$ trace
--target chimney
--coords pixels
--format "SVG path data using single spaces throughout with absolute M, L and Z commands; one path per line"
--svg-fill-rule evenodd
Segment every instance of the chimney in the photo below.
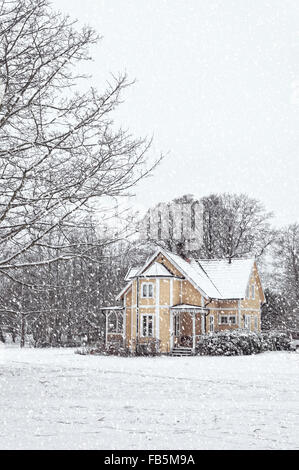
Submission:
M 179 256 L 189 263 L 191 262 L 191 261 L 187 254 L 187 250 L 185 248 L 185 243 L 182 241 L 180 241 L 176 243 L 176 251 Z

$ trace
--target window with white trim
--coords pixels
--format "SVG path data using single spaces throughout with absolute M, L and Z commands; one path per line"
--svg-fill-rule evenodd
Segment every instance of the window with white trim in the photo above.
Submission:
M 244 328 L 250 330 L 250 324 L 251 316 L 249 315 L 245 315 L 244 324 Z
M 254 317 L 254 328 L 256 332 L 258 329 L 258 318 L 256 314 Z
M 214 332 L 214 315 L 210 315 L 209 318 L 209 332 L 212 333 Z
M 221 315 L 220 319 L 220 323 L 221 325 L 226 324 L 228 324 L 228 316 L 224 315 Z
M 254 283 L 251 287 L 251 298 L 254 299 L 255 299 L 255 287 Z
M 153 337 L 153 315 L 149 315 L 145 314 L 146 315 L 142 315 L 142 328 L 141 332 L 143 337 Z
M 236 316 L 234 315 L 221 315 L 220 320 L 220 324 L 228 325 L 226 324 L 233 325 L 231 324 L 235 325 L 236 323 Z
M 144 298 L 153 298 L 154 294 L 154 287 L 152 283 L 142 283 L 141 293 L 141 297 Z

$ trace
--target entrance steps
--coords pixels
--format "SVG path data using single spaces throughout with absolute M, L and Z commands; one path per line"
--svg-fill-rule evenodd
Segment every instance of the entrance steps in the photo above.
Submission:
M 192 354 L 192 348 L 184 347 L 174 347 L 171 352 L 170 355 L 173 356 L 191 356 Z

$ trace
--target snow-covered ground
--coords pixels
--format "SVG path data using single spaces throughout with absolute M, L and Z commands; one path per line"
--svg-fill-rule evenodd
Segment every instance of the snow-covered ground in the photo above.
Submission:
M 31 349 L 5 348 L 0 345 L 0 449 L 224 449 L 299 449 L 299 354 L 283 352 L 266 353 L 255 356 L 233 357 L 189 357 L 125 358 L 76 355 L 73 349 Z

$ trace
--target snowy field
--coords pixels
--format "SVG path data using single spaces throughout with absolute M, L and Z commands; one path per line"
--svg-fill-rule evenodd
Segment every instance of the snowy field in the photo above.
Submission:
M 76 355 L 73 349 L 50 349 L 46 350 L 9 348 L 0 347 L 0 449 L 217 449 L 299 449 L 299 354 L 283 352 L 266 353 L 255 356 L 233 357 L 189 357 L 125 358 Z

